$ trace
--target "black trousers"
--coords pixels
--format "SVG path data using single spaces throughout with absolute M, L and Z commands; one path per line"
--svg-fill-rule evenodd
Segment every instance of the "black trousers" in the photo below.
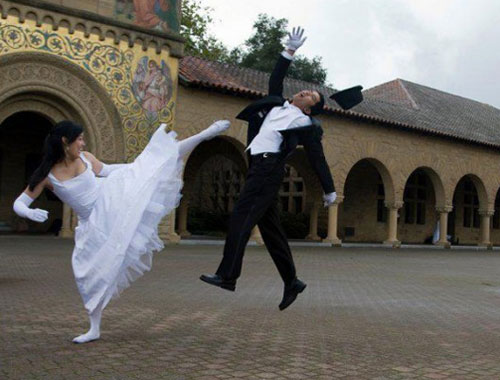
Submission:
M 235 205 L 230 219 L 228 233 L 226 238 L 222 260 L 216 273 L 227 280 L 235 280 L 240 276 L 245 248 L 254 227 L 258 225 L 264 242 L 285 284 L 289 285 L 296 276 L 295 266 L 286 235 L 280 222 L 277 204 L 279 191 L 284 175 L 285 162 L 282 156 L 275 154 L 265 154 L 252 157 L 245 184 Z

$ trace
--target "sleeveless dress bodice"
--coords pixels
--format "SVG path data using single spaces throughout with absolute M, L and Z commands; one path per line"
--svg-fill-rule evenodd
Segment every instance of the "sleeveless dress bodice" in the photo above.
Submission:
M 91 162 L 81 152 L 80 157 L 86 166 L 86 170 L 77 176 L 65 181 L 58 181 L 50 172 L 48 176 L 53 186 L 53 191 L 58 197 L 62 201 L 70 206 L 75 211 L 79 218 L 85 220 L 89 217 L 99 194 L 101 179 L 96 177 L 93 171 Z

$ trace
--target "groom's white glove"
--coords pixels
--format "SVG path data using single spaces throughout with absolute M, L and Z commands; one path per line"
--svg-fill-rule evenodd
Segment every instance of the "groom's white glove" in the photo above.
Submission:
M 303 37 L 304 31 L 305 30 L 298 27 L 296 28 L 294 27 L 291 34 L 290 32 L 288 35 L 288 39 L 285 45 L 287 50 L 296 51 L 303 44 L 307 37 Z
M 324 207 L 327 207 L 334 203 L 337 197 L 336 192 L 331 192 L 333 193 L 325 194 L 323 197 L 324 203 Z
M 41 223 L 45 222 L 48 218 L 48 211 L 40 209 L 32 209 L 28 207 L 34 200 L 25 193 L 24 192 L 14 201 L 13 208 L 16 214 L 22 217 L 27 218 L 33 221 Z

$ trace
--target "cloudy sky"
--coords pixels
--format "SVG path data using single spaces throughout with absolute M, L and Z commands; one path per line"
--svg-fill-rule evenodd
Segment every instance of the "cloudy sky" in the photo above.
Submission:
M 252 26 L 259 13 L 266 13 L 277 18 L 288 18 L 290 26 L 300 25 L 305 28 L 308 39 L 299 52 L 309 57 L 321 56 L 328 71 L 328 82 L 340 89 L 360 84 L 367 88 L 398 78 L 404 79 L 492 105 L 500 109 L 500 5 L 500 1 L 495 0 L 251 0 L 201 0 L 201 4 L 213 8 L 214 24 L 210 32 L 231 48 L 243 43 L 252 34 Z

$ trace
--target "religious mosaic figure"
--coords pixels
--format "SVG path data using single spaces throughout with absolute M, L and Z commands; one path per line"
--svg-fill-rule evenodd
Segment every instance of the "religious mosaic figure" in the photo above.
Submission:
M 166 32 L 169 31 L 179 32 L 179 17 L 178 0 L 117 0 L 115 8 L 115 16 L 119 19 L 126 21 L 132 21 L 137 25 L 142 27 Z
M 172 82 L 168 66 L 162 60 L 161 69 L 156 62 L 147 58 L 149 57 L 143 57 L 138 64 L 132 83 L 132 90 L 141 107 L 151 114 L 156 115 L 160 110 L 166 106 L 172 95 Z

